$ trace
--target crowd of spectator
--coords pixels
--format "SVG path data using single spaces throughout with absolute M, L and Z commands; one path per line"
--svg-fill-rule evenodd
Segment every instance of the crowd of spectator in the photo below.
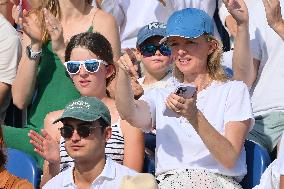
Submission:
M 281 86 L 284 74 L 281 66 L 284 48 L 284 21 L 282 17 L 284 0 L 147 0 L 143 1 L 131 0 L 0 0 L 0 183 L 0 188 L 115 188 L 176 189 L 199 188 L 243 188 L 240 183 L 247 173 L 245 141 L 249 140 L 263 147 L 269 154 L 273 161 L 264 172 L 255 189 L 284 188 L 284 147 L 282 135 L 284 131 L 284 92 Z M 34 186 L 8 172 L 5 165 L 7 159 L 6 148 L 17 149 L 29 155 L 35 160 L 42 171 L 40 186 Z M 155 175 L 142 173 L 145 160 L 145 156 L 151 156 L 155 162 Z M 6 118 L 15 118 L 7 112 L 11 106 L 17 108 L 21 115 L 18 126 L 10 125 Z M 224 44 L 229 44 L 229 49 L 225 48 Z M 224 38 L 228 33 L 229 39 Z

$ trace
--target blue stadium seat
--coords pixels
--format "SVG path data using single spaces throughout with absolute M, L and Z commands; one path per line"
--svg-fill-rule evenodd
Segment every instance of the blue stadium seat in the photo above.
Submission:
M 150 155 L 146 153 L 145 152 L 144 161 L 143 173 L 149 173 L 155 176 L 155 161 L 153 157 L 150 156 L 152 155 Z
M 247 174 L 244 178 L 240 184 L 242 185 L 243 189 L 250 189 L 259 184 L 260 180 L 262 174 L 269 165 L 271 162 L 270 156 L 265 148 L 251 141 L 247 140 L 245 142 L 246 157 L 247 169 Z
M 41 170 L 37 165 L 35 160 L 29 155 L 21 151 L 14 149 L 8 148 L 7 151 L 7 158 L 6 169 L 12 174 L 21 178 L 26 179 L 33 184 L 35 188 L 39 188 L 39 185 L 41 177 Z

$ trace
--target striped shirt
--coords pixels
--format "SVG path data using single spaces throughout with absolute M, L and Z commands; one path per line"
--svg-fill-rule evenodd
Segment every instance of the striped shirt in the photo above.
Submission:
M 119 120 L 116 124 L 112 125 L 112 133 L 111 137 L 107 142 L 105 150 L 105 154 L 112 159 L 117 162 L 121 164 L 123 164 L 124 150 L 124 138 L 121 130 L 120 123 L 120 118 Z M 66 168 L 73 166 L 74 162 L 72 158 L 67 154 L 65 147 L 65 141 L 63 137 L 61 137 L 60 140 L 60 169 L 61 171 L 66 170 Z

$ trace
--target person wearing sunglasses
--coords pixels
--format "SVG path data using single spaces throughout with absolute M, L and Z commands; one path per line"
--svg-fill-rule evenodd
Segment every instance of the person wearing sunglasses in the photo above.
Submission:
M 144 93 L 153 88 L 160 87 L 165 87 L 170 83 L 166 81 L 168 81 L 171 76 L 171 65 L 172 61 L 171 56 L 171 52 L 170 47 L 164 43 L 159 45 L 159 41 L 165 36 L 166 26 L 164 23 L 157 22 L 153 22 L 145 26 L 140 29 L 137 36 L 137 42 L 136 47 L 138 51 L 138 57 L 141 61 L 144 74 L 143 77 L 139 78 L 138 81 L 141 85 L 143 87 Z
M 96 97 L 80 97 L 80 98 L 72 101 L 65 107 L 61 117 L 54 121 L 53 123 L 60 122 L 64 125 L 60 129 L 60 135 L 64 138 L 66 151 L 74 161 L 74 165 L 58 174 L 46 183 L 42 188 L 45 189 L 59 189 L 67 187 L 73 189 L 80 188 L 99 188 L 104 189 L 117 188 L 124 176 L 133 176 L 137 174 L 137 172 L 114 161 L 105 154 L 105 147 L 112 134 L 111 121 L 111 116 L 107 106 Z
M 67 46 L 65 53 L 65 64 L 66 70 L 73 82 L 76 88 L 82 96 L 96 97 L 102 100 L 109 109 L 112 117 L 112 121 L 111 126 L 113 131 L 111 136 L 106 145 L 106 154 L 117 162 L 135 170 L 140 172 L 142 171 L 144 156 L 144 137 L 142 132 L 125 121 L 120 119 L 113 99 L 109 97 L 108 86 L 115 74 L 115 67 L 113 63 L 113 57 L 110 43 L 99 33 L 86 32 L 73 36 Z M 42 156 L 45 160 L 43 168 L 43 176 L 41 182 L 41 186 L 49 180 L 63 170 L 73 165 L 73 160 L 67 153 L 64 146 L 65 141 L 58 129 L 62 127 L 61 122 L 54 124 L 52 124 L 56 118 L 60 117 L 62 110 L 58 110 L 47 115 L 45 119 L 45 128 L 42 132 L 43 136 L 40 135 L 33 131 L 30 132 L 31 142 L 34 146 L 37 153 Z M 83 137 L 85 133 L 84 129 L 78 131 Z M 67 134 L 69 132 L 65 129 L 60 132 Z M 61 92 L 59 88 L 57 92 Z
M 12 86 L 12 95 L 14 105 L 21 110 L 27 109 L 27 117 L 18 128 L 11 126 L 3 126 L 4 139 L 7 146 L 13 148 L 21 150 L 31 155 L 37 162 L 41 168 L 43 164 L 43 159 L 33 150 L 33 146 L 29 142 L 28 131 L 32 129 L 38 132 L 43 128 L 45 115 L 59 109 L 63 109 L 66 104 L 72 100 L 78 98 L 80 95 L 65 72 L 64 61 L 64 54 L 67 43 L 71 37 L 79 33 L 86 32 L 99 32 L 107 38 L 112 45 L 114 57 L 118 59 L 120 55 L 120 45 L 118 33 L 118 29 L 113 16 L 91 5 L 91 0 L 36 0 L 41 6 L 28 12 L 27 10 L 23 10 L 23 19 L 20 20 L 23 25 L 22 48 L 22 56 L 20 61 L 15 79 Z M 16 135 L 18 140 L 14 139 Z
M 249 91 L 244 82 L 229 80 L 221 65 L 222 45 L 220 41 L 213 36 L 213 22 L 209 15 L 200 9 L 188 8 L 173 13 L 167 22 L 166 35 L 159 44 L 166 42 L 171 48 L 174 64 L 173 73 L 175 78 L 183 84 L 192 84 L 196 86 L 196 91 L 191 98 L 180 96 L 174 92 L 176 87 L 159 88 L 151 90 L 137 100 L 133 98 L 129 82 L 131 70 L 128 63 L 125 59 L 127 55 L 118 61 L 119 67 L 117 79 L 116 104 L 122 118 L 126 120 L 134 126 L 148 132 L 156 127 L 156 176 L 160 189 L 186 189 L 190 188 L 195 189 L 204 188 L 213 189 L 217 188 L 232 189 L 239 189 L 243 187 L 238 183 L 246 174 L 246 165 L 244 143 L 247 134 L 252 128 L 254 122 Z M 247 8 L 242 2 L 237 8 L 233 2 L 228 9 L 236 19 L 243 29 L 247 26 Z M 244 33 L 241 29 L 239 35 Z

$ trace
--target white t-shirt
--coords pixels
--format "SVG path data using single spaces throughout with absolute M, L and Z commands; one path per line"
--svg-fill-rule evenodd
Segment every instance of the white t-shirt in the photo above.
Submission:
M 153 123 L 157 130 L 156 137 L 156 175 L 174 169 L 184 169 L 188 168 L 201 169 L 206 169 L 215 173 L 219 173 L 230 176 L 244 176 L 246 173 L 246 163 L 245 150 L 243 148 L 240 156 L 236 163 L 235 167 L 231 169 L 227 169 L 217 162 L 204 144 L 200 137 L 188 121 L 184 118 L 169 110 L 168 111 L 169 116 L 165 116 L 163 112 L 166 110 L 165 100 L 174 89 L 172 88 L 168 88 L 166 89 L 153 89 L 144 95 L 139 99 L 146 101 L 149 106 L 152 117 Z M 243 82 L 237 81 L 230 81 L 223 83 L 214 81 L 208 88 L 198 93 L 197 98 L 197 107 L 203 114 L 209 122 L 219 133 L 224 134 L 225 128 L 225 124 L 231 121 L 241 121 L 249 119 L 253 119 L 249 93 L 247 87 Z M 253 120 L 251 124 L 255 123 Z
M 158 0 L 145 0 L 141 1 L 137 0 L 104 0 L 102 3 L 102 8 L 106 11 L 112 14 L 116 19 L 118 25 L 120 29 L 120 33 L 121 45 L 122 49 L 127 47 L 130 48 L 135 48 L 136 44 L 138 31 L 144 26 L 152 22 L 161 22 L 166 23 L 169 17 L 174 11 L 179 10 L 190 7 L 194 8 L 198 8 L 203 10 L 209 14 L 213 19 L 214 12 L 216 8 L 216 2 L 212 0 L 165 0 L 167 6 L 163 6 Z M 219 39 L 219 34 L 215 25 L 215 34 Z
M 91 189 L 118 189 L 119 186 L 123 177 L 127 175 L 134 176 L 132 175 L 137 175 L 137 172 L 115 162 L 108 157 L 106 160 L 106 163 L 103 170 L 98 177 L 94 180 L 92 184 Z M 60 173 L 47 182 L 43 187 L 43 189 L 75 189 L 77 188 L 75 184 L 74 179 L 73 173 L 74 167 L 71 167 L 66 170 Z
M 0 82 L 5 83 L 11 85 L 14 80 L 16 76 L 17 67 L 20 59 L 21 51 L 21 42 L 19 37 L 16 31 L 13 27 L 0 13 Z M 5 117 L 5 113 L 8 106 L 10 102 L 10 93 L 5 99 L 3 103 L 0 107 L 0 123 Z
M 152 89 L 157 88 L 165 88 L 171 86 L 172 86 L 172 72 L 169 72 L 166 76 L 159 81 L 156 82 L 152 84 L 143 84 L 144 80 L 145 80 L 145 76 L 142 77 L 137 80 L 142 87 L 144 91 L 144 93 Z
M 256 6 L 250 7 L 250 11 L 254 14 L 250 19 L 250 33 L 252 54 L 255 59 L 260 60 L 260 62 L 257 79 L 251 90 L 252 96 L 252 100 L 253 110 L 255 115 L 262 115 L 269 112 L 276 111 L 284 111 L 284 88 L 281 86 L 284 81 L 284 71 L 283 67 L 284 53 L 284 44 L 282 39 L 278 36 L 274 30 L 269 27 L 266 20 L 265 11 L 264 7 L 262 2 L 254 4 Z M 282 8 L 282 16 L 284 13 L 284 0 L 279 0 Z
M 284 137 L 282 134 L 279 150 L 277 157 L 269 166 L 262 175 L 261 177 L 260 184 L 254 187 L 253 189 L 276 189 L 280 188 L 280 176 L 283 175 L 284 175 Z
M 282 133 L 282 137 L 281 139 L 279 151 L 277 159 L 278 159 L 278 170 L 279 174 L 284 176 L 284 137 Z

